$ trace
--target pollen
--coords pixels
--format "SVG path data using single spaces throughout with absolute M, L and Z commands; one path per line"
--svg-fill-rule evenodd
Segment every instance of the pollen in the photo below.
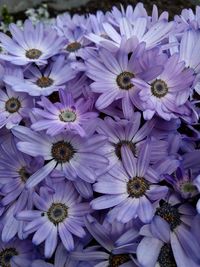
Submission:
M 128 181 L 127 186 L 127 191 L 130 197 L 134 198 L 138 198 L 144 195 L 145 195 L 146 192 L 149 188 L 149 183 L 144 179 L 146 178 L 140 177 L 134 177 L 134 178 Z
M 53 144 L 52 146 L 51 153 L 53 158 L 59 163 L 64 163 L 70 161 L 73 157 L 75 153 L 75 151 L 72 145 L 68 142 L 63 141 L 59 141 L 59 142 Z
M 111 254 L 109 260 L 109 267 L 118 267 L 127 262 L 131 259 L 130 258 L 127 254 L 121 254 L 115 255 Z
M 48 219 L 54 224 L 56 225 L 64 221 L 68 216 L 68 208 L 65 204 L 61 203 L 53 203 L 47 212 Z
M 10 113 L 14 113 L 18 111 L 21 107 L 21 104 L 19 100 L 17 99 L 19 98 L 15 98 L 13 97 L 9 99 L 8 99 L 5 104 L 5 110 L 9 112 Z
M 64 122 L 74 122 L 76 119 L 76 113 L 72 110 L 64 110 L 66 111 L 62 111 L 59 116 L 60 120 Z
M 27 58 L 32 59 L 38 59 L 42 54 L 42 52 L 40 50 L 36 49 L 29 49 L 31 50 L 27 50 L 25 55 L 26 55 Z
M 137 152 L 135 144 L 130 141 L 126 140 L 123 140 L 121 141 L 116 144 L 114 144 L 115 149 L 115 153 L 117 157 L 121 160 L 122 159 L 121 154 L 121 149 L 123 145 L 128 146 L 132 152 L 134 156 L 135 154 L 135 157 Z
M 175 228 L 181 224 L 180 213 L 179 213 L 177 208 L 173 206 L 172 206 L 168 203 L 165 202 L 161 207 L 157 208 L 156 213 L 156 215 L 160 216 L 162 218 L 168 222 L 172 231 L 176 229 Z
M 161 248 L 160 253 L 158 257 L 159 266 L 162 267 L 177 267 L 171 246 L 168 244 L 166 244 Z
M 167 84 L 162 80 L 158 79 L 154 81 L 151 85 L 151 90 L 152 94 L 158 98 L 162 98 L 163 97 L 168 93 L 168 88 Z
M 118 85 L 120 89 L 124 90 L 128 90 L 132 88 L 133 86 L 132 82 L 131 81 L 132 78 L 134 78 L 134 74 L 130 72 L 126 71 L 121 73 L 117 76 L 116 80 L 117 84 Z
M 45 76 L 43 76 L 39 78 L 36 82 L 36 83 L 39 87 L 44 88 L 48 87 L 52 85 L 54 81 L 50 78 Z
M 81 44 L 78 42 L 73 42 L 69 44 L 68 44 L 66 48 L 67 51 L 70 52 L 74 52 L 78 51 L 81 47 Z
M 17 256 L 18 254 L 18 253 L 15 248 L 7 248 L 1 251 L 0 252 L 0 266 L 3 267 L 11 267 L 11 265 L 10 261 L 13 256 Z

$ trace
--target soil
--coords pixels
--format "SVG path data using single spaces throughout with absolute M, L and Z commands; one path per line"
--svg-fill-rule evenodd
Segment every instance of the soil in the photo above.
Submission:
M 155 4 L 157 5 L 160 12 L 164 11 L 168 11 L 170 15 L 171 19 L 175 15 L 180 13 L 183 8 L 192 8 L 194 11 L 196 4 L 200 4 L 200 0 L 170 0 L 151 0 L 153 1 L 148 0 L 144 0 L 140 2 L 142 2 L 149 13 L 149 15 L 152 9 L 154 3 Z M 68 11 L 72 14 L 79 13 L 79 14 L 94 13 L 98 10 L 107 11 L 111 9 L 114 5 L 119 7 L 121 3 L 125 6 L 129 5 L 127 4 L 135 5 L 140 1 L 134 0 L 123 0 L 119 1 L 115 0 L 90 0 L 86 5 L 76 8 L 74 8 Z

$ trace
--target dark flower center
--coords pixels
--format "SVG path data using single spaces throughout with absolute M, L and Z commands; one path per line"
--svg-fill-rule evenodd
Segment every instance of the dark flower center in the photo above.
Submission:
M 179 213 L 177 208 L 173 206 L 172 206 L 168 203 L 165 202 L 161 207 L 157 208 L 156 213 L 156 215 L 160 216 L 162 218 L 168 222 L 172 231 L 178 226 L 181 224 L 180 213 Z
M 62 222 L 67 218 L 68 214 L 68 208 L 65 204 L 61 203 L 53 203 L 47 212 L 47 215 L 49 219 L 53 224 L 57 225 L 57 224 Z
M 18 172 L 20 177 L 22 181 L 22 182 L 26 183 L 26 182 L 30 176 L 30 174 L 26 171 L 25 167 L 22 167 Z
M 109 267 L 118 267 L 122 264 L 128 262 L 130 259 L 129 255 L 125 254 L 121 254 L 115 255 L 111 254 L 109 260 Z
M 132 88 L 133 86 L 132 82 L 131 81 L 132 78 L 134 78 L 134 74 L 130 72 L 125 71 L 125 72 L 120 73 L 117 77 L 116 80 L 117 84 L 120 88 L 124 90 L 128 90 Z
M 74 122 L 76 119 L 76 113 L 74 111 L 70 110 L 64 110 L 66 111 L 62 111 L 59 116 L 60 120 L 66 122 Z
M 40 50 L 36 49 L 31 49 L 27 51 L 26 52 L 26 57 L 30 59 L 38 59 L 42 54 L 42 52 Z
M 66 48 L 67 51 L 69 52 L 73 52 L 77 51 L 81 48 L 81 44 L 78 42 L 73 42 L 69 44 L 68 44 Z
M 18 253 L 15 248 L 7 248 L 3 250 L 0 253 L 0 266 L 3 267 L 11 267 L 10 262 L 11 258 L 14 256 L 18 255 Z
M 144 195 L 145 193 L 149 188 L 149 183 L 142 177 L 134 177 L 134 178 L 128 181 L 127 186 L 127 191 L 130 197 L 134 198 L 138 198 Z
M 159 98 L 161 98 L 165 96 L 168 92 L 168 88 L 166 83 L 162 80 L 158 79 L 159 80 L 155 80 L 151 85 L 151 91 L 153 95 Z
M 50 78 L 45 76 L 43 76 L 39 78 L 36 82 L 37 85 L 42 88 L 48 87 L 52 85 L 54 81 Z
M 160 267 L 177 267 L 171 246 L 168 244 L 166 244 L 161 248 L 160 253 L 158 257 L 158 261 L 160 265 Z
M 5 108 L 7 112 L 8 111 L 10 113 L 14 113 L 18 111 L 20 109 L 21 105 L 20 101 L 16 98 L 12 97 L 13 98 L 8 99 L 5 104 Z
M 64 141 L 60 141 L 52 145 L 51 153 L 53 158 L 59 163 L 64 163 L 70 161 L 75 153 L 75 151 L 73 147 L 70 143 Z
M 127 145 L 130 149 L 132 151 L 133 155 L 136 155 L 136 148 L 135 144 L 130 141 L 124 140 L 120 141 L 119 143 L 115 144 L 114 143 L 115 149 L 115 153 L 117 157 L 121 160 L 122 159 L 121 154 L 121 149 L 122 145 Z

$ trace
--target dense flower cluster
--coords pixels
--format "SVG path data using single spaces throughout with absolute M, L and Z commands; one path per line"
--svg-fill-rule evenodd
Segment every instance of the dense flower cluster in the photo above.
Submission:
M 8 34 L 0 33 L 1 50 L 0 57 L 0 228 L 0 267 L 186 267 L 200 267 L 200 199 L 200 148 L 199 116 L 200 82 L 200 7 L 196 7 L 196 14 L 191 10 L 184 10 L 170 22 L 167 11 L 158 16 L 157 6 L 153 7 L 152 14 L 148 15 L 141 2 L 134 7 L 130 6 L 119 9 L 115 7 L 105 14 L 100 11 L 93 15 L 84 16 L 64 14 L 58 16 L 51 25 L 40 22 L 33 24 L 30 20 L 26 20 L 22 29 L 12 22 Z

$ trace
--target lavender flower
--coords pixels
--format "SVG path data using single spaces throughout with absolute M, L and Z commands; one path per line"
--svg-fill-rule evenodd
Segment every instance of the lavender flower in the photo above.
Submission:
M 25 92 L 32 96 L 37 96 L 44 95 L 46 96 L 51 94 L 52 92 L 57 91 L 61 88 L 65 88 L 65 83 L 70 80 L 74 78 L 76 73 L 70 68 L 70 66 L 66 64 L 65 58 L 61 56 L 55 61 L 50 64 L 45 68 L 39 69 L 35 66 L 31 66 L 25 73 L 25 78 L 14 77 L 11 75 L 6 75 L 4 79 L 5 83 L 10 85 L 14 91 L 19 92 Z
M 1 54 L 0 57 L 2 59 L 13 63 L 17 65 L 25 65 L 29 63 L 35 63 L 39 65 L 43 65 L 47 63 L 47 59 L 57 54 L 62 46 L 63 42 L 63 39 L 59 37 L 53 29 L 49 28 L 45 28 L 44 23 L 38 23 L 35 27 L 30 20 L 26 20 L 24 24 L 24 29 L 22 30 L 14 24 L 10 25 L 9 29 L 12 35 L 12 39 L 7 35 L 3 33 L 0 34 L 0 38 L 2 47 L 9 53 L 7 54 Z
M 70 94 L 63 90 L 59 90 L 59 95 L 61 103 L 56 103 L 58 104 L 54 105 L 46 98 L 44 96 L 39 104 L 45 109 L 43 110 L 39 109 L 35 109 L 32 111 L 42 118 L 30 126 L 35 131 L 47 130 L 47 134 L 53 136 L 60 133 L 67 132 L 72 132 L 81 136 L 87 135 L 84 129 L 86 123 L 86 126 L 92 120 L 98 116 L 98 114 L 94 112 L 88 112 L 88 108 L 91 103 L 85 102 L 84 98 L 80 98 L 76 103 Z
M 22 119 L 29 116 L 29 113 L 32 106 L 33 108 L 33 102 L 31 98 L 26 94 L 25 93 L 13 92 L 9 86 L 8 87 L 7 85 L 6 90 L 0 89 L 0 108 L 1 112 L 0 117 L 0 127 L 1 129 L 4 125 L 5 126 L 9 129 L 16 125 L 20 123 Z
M 72 234 L 77 236 L 81 238 L 86 234 L 83 228 L 84 224 L 83 220 L 85 215 L 90 211 L 88 203 L 80 203 L 80 198 L 78 198 L 78 195 L 70 182 L 65 183 L 58 183 L 54 185 L 55 193 L 51 195 L 45 188 L 41 187 L 39 194 L 35 193 L 34 196 L 34 203 L 37 209 L 38 210 L 22 211 L 17 214 L 17 219 L 27 221 L 29 222 L 24 229 L 25 232 L 31 233 L 35 232 L 32 240 L 35 245 L 37 245 L 45 241 L 45 255 L 47 258 L 51 257 L 54 252 L 57 245 L 58 239 L 57 241 L 59 235 L 63 244 L 67 250 L 71 251 L 74 247 L 74 243 L 73 239 Z
M 78 176 L 82 179 L 90 183 L 94 182 L 96 178 L 95 172 L 93 168 L 97 168 L 106 167 L 107 161 L 101 154 L 101 150 L 99 154 L 97 149 L 105 144 L 106 138 L 100 135 L 96 136 L 95 135 L 85 142 L 85 140 L 79 136 L 70 134 L 66 135 L 61 135 L 49 138 L 45 138 L 44 139 L 45 135 L 36 133 L 32 131 L 28 128 L 22 126 L 18 126 L 13 129 L 13 134 L 17 136 L 21 141 L 17 145 L 18 149 L 29 155 L 34 156 L 43 156 L 44 159 L 50 161 L 36 172 L 30 176 L 27 182 L 27 187 L 29 188 L 34 186 L 40 182 L 55 168 L 62 171 L 68 179 L 73 180 Z
M 19 267 L 17 266 L 25 267 L 30 266 L 32 260 L 35 256 L 34 252 L 34 247 L 31 242 L 32 241 L 26 240 L 13 239 L 13 240 L 7 243 L 0 242 L 0 263 L 2 267 L 4 266 Z
M 122 146 L 122 159 L 125 170 L 120 166 L 121 165 L 113 167 L 109 173 L 101 177 L 99 177 L 97 183 L 94 184 L 94 190 L 107 195 L 99 197 L 96 199 L 92 200 L 91 204 L 93 208 L 98 210 L 113 207 L 115 207 L 108 213 L 110 220 L 116 219 L 121 222 L 125 223 L 138 216 L 144 223 L 150 222 L 154 214 L 152 202 L 164 198 L 169 189 L 165 186 L 156 185 L 159 181 L 159 177 L 153 169 L 149 166 L 150 156 L 150 146 L 147 142 L 141 150 L 137 160 L 133 156 L 129 148 Z

